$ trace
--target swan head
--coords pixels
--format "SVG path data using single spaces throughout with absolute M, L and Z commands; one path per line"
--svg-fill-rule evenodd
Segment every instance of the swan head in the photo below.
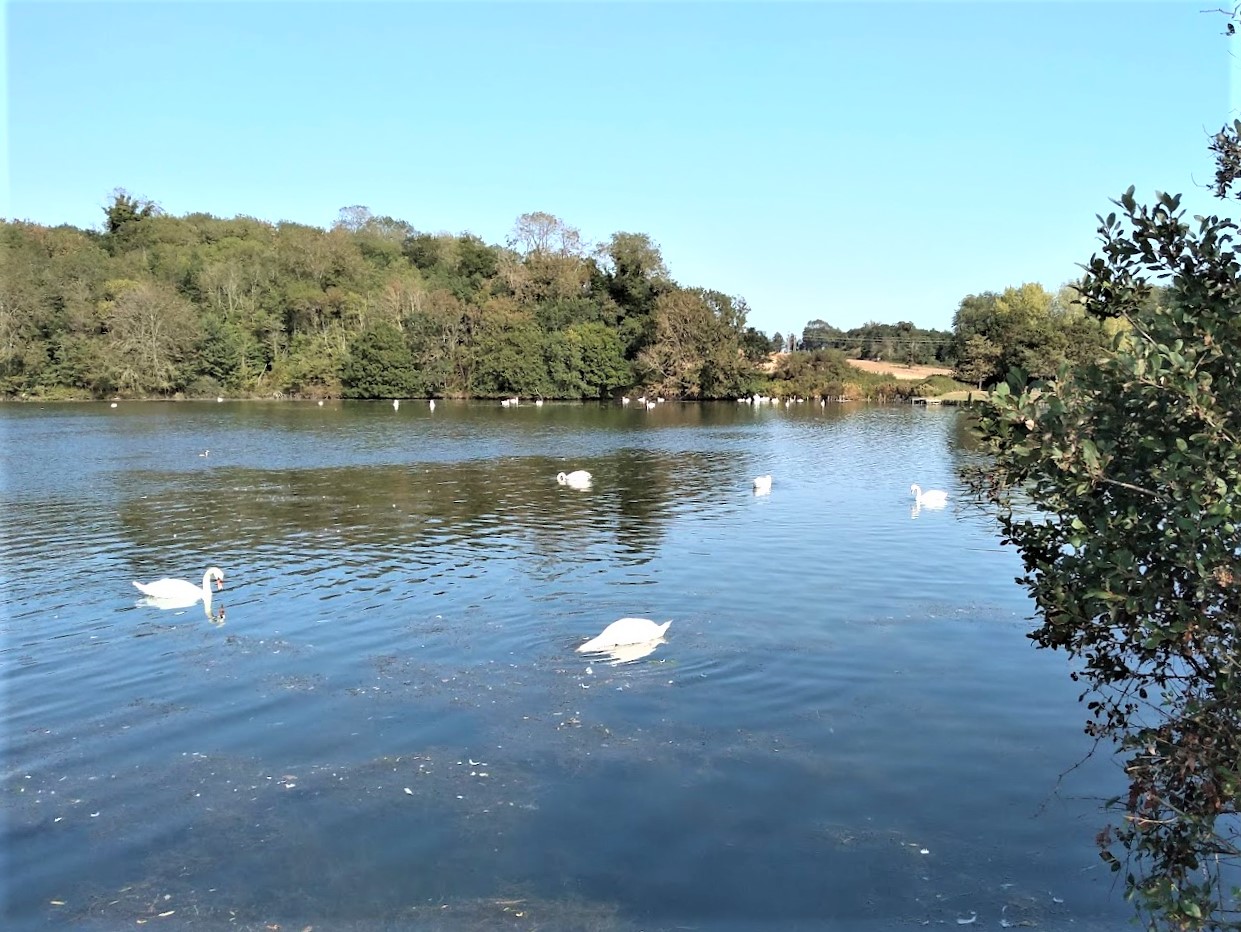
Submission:
M 205 574 L 205 580 L 214 580 L 216 584 L 216 590 L 219 591 L 224 588 L 224 572 L 217 567 L 210 567 Z
M 910 488 L 910 492 L 916 497 L 921 496 L 922 492 L 921 487 L 917 484 L 911 484 Z
M 562 471 L 557 474 L 556 478 L 558 483 L 563 484 L 567 483 L 567 475 Z

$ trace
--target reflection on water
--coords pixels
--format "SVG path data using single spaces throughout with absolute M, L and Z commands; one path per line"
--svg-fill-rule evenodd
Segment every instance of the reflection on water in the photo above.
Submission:
M 615 664 L 632 663 L 650 655 L 662 644 L 666 643 L 666 638 L 661 637 L 645 641 L 611 645 L 596 652 Z
M 958 921 L 1110 928 L 1129 916 L 1093 846 L 1097 799 L 1113 795 L 1120 776 L 1093 759 L 1059 780 L 1086 752 L 1075 694 L 1058 658 L 1038 655 L 1024 638 L 1032 608 L 1013 581 L 1021 566 L 995 539 L 989 518 L 959 505 L 908 520 L 911 481 L 951 488 L 965 435 L 957 412 L 893 407 L 768 410 L 739 405 L 661 405 L 650 411 L 587 405 L 501 407 L 441 402 L 438 406 L 349 403 L 11 406 L 0 411 L 6 449 L 3 540 L 7 605 L 0 648 L 8 699 L 3 866 L 6 928 L 118 928 L 143 919 L 173 928 L 875 928 Z M 130 579 L 194 575 L 212 564 L 228 569 L 228 625 L 209 624 L 200 611 L 135 606 Z M 593 656 L 575 651 L 608 618 L 676 619 L 670 637 Z M 582 468 L 593 475 L 589 490 L 566 489 L 554 478 Z M 754 495 L 753 476 L 777 476 L 772 495 Z
M 182 598 L 167 598 L 163 599 L 146 596 L 135 601 L 135 606 L 141 608 L 153 608 L 162 611 L 174 611 L 188 609 L 200 605 L 206 620 L 216 624 L 223 624 L 226 616 L 225 606 L 219 603 L 202 603 L 198 600 L 188 601 Z

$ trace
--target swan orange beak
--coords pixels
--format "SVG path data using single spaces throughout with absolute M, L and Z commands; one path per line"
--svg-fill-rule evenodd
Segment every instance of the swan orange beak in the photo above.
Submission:
M 221 591 L 224 587 L 224 581 L 223 577 L 221 577 L 216 579 L 216 587 L 217 591 Z

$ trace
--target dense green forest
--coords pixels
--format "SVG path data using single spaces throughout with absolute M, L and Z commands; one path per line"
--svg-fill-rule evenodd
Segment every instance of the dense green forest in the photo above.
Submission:
M 767 335 L 748 325 L 746 300 L 707 288 L 682 286 L 672 278 L 654 241 L 647 234 L 619 232 L 598 247 L 587 246 L 576 229 L 548 213 L 519 216 L 506 245 L 489 245 L 473 235 L 430 234 L 362 207 L 344 208 L 331 229 L 244 217 L 168 216 L 152 202 L 118 191 L 112 195 L 99 230 L 12 221 L 0 222 L 0 395 L 11 398 L 275 396 L 377 398 L 410 396 L 604 398 L 633 387 L 680 399 L 730 398 L 753 394 L 853 397 L 899 397 L 930 390 L 857 372 L 846 357 L 946 365 L 971 384 L 993 383 L 1013 363 L 1037 374 L 1101 341 L 1100 331 L 1075 308 L 1070 290 L 1054 297 L 1035 284 L 964 299 L 950 332 L 874 322 L 846 332 L 812 319 L 801 335 Z

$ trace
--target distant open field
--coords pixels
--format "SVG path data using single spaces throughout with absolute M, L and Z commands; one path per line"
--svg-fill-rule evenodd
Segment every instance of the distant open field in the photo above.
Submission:
M 935 375 L 951 376 L 953 371 L 949 368 L 920 365 L 911 366 L 895 363 L 881 362 L 869 360 L 848 359 L 849 364 L 855 367 L 871 373 L 887 375 L 900 380 L 920 380 Z

